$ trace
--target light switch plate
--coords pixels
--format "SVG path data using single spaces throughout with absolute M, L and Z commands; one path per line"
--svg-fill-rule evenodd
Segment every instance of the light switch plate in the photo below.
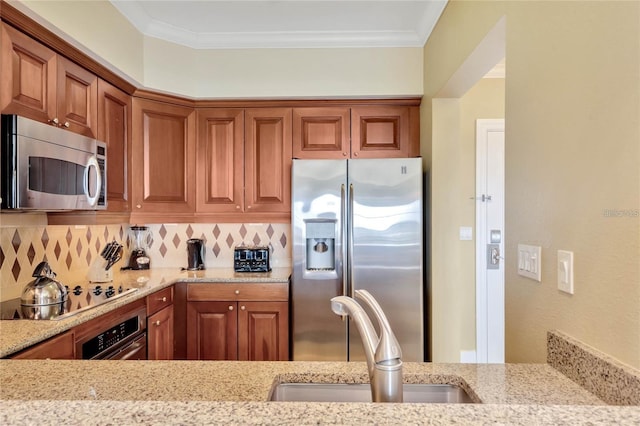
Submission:
M 573 277 L 574 273 L 573 268 L 573 252 L 570 251 L 558 250 L 557 255 L 557 281 L 558 289 L 569 294 L 574 294 L 574 281 Z
M 459 232 L 459 239 L 462 240 L 468 241 L 473 239 L 473 228 L 471 227 L 462 227 L 461 225 Z
M 517 255 L 518 263 L 518 274 L 536 281 L 541 282 L 541 271 L 542 267 L 541 258 L 541 246 L 535 246 L 522 244 L 518 244 L 518 251 Z

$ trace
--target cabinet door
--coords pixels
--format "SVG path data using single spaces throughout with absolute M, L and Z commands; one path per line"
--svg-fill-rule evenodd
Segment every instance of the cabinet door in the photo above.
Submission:
M 42 122 L 50 122 L 56 115 L 56 69 L 57 57 L 54 52 L 22 33 L 7 25 L 2 23 L 1 33 L 0 90 L 0 110 L 5 114 L 18 114 Z
M 197 166 L 196 211 L 201 212 L 226 212 L 230 213 L 243 212 L 244 206 L 244 111 L 240 109 L 200 109 L 197 113 L 197 149 L 196 162 Z
M 97 76 L 63 57 L 59 56 L 57 60 L 57 117 L 59 121 L 59 126 L 89 137 L 97 138 L 97 106 L 98 80 Z
M 174 313 L 173 304 L 159 311 L 148 318 L 147 325 L 147 336 L 148 340 L 147 344 L 149 360 L 169 360 L 173 359 L 174 347 Z
M 351 154 L 350 139 L 350 109 L 346 107 L 319 107 L 315 108 L 293 108 L 293 158 L 308 159 L 336 159 L 349 158 Z
M 75 359 L 74 346 L 74 334 L 71 330 L 25 350 L 11 357 L 13 359 Z
M 291 108 L 254 108 L 245 110 L 245 212 L 290 212 L 291 157 L 291 132 L 292 112 Z
M 408 157 L 411 150 L 410 132 L 411 128 L 410 117 L 410 108 L 405 106 L 358 106 L 351 109 L 351 138 L 352 158 L 385 158 Z
M 237 360 L 237 316 L 236 312 L 237 302 L 189 302 L 187 306 L 187 359 L 194 360 Z
M 288 336 L 288 302 L 239 302 L 238 319 L 238 360 L 268 361 L 281 361 L 289 359 Z
M 103 80 L 98 80 L 98 139 L 107 144 L 107 189 L 108 211 L 118 212 L 130 210 L 129 195 L 130 169 L 128 164 L 130 135 L 131 97 Z
M 133 98 L 132 164 L 134 165 L 132 177 L 132 213 L 144 212 L 181 213 L 193 213 L 195 206 L 194 200 L 195 194 L 195 109 L 141 99 Z

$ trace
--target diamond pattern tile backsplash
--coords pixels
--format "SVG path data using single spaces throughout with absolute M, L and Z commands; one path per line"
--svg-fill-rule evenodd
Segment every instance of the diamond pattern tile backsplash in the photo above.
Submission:
M 123 258 L 113 267 L 118 268 L 127 266 L 132 243 L 129 239 L 129 224 L 115 225 L 75 225 L 0 227 L 0 301 L 19 297 L 22 289 L 32 278 L 33 269 L 39 262 L 46 260 L 57 274 L 58 279 L 67 284 L 86 281 L 89 268 L 98 258 L 106 243 L 115 240 L 124 246 Z M 156 224 L 148 225 L 153 237 L 148 252 L 152 267 L 176 268 L 187 267 L 187 239 L 200 238 L 205 241 L 205 268 L 233 267 L 233 249 L 238 245 L 266 245 L 272 248 L 272 267 L 291 267 L 291 252 L 290 223 L 267 224 L 240 224 Z

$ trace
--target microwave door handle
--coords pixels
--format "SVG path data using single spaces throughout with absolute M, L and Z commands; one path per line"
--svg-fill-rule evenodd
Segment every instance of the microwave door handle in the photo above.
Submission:
M 100 171 L 98 162 L 96 156 L 91 156 L 88 161 L 85 170 L 83 182 L 83 188 L 89 204 L 92 207 L 96 205 L 100 194 L 100 190 L 102 186 L 102 179 Z M 88 187 L 89 181 L 89 175 L 91 167 L 95 168 L 96 174 L 96 179 L 95 196 L 93 197 L 90 196 L 90 192 Z

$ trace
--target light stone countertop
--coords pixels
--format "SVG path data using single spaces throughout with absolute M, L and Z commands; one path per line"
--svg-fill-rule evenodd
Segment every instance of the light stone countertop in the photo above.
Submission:
M 269 273 L 235 273 L 232 268 L 214 268 L 201 271 L 182 271 L 177 268 L 156 268 L 144 271 L 115 271 L 113 283 L 102 284 L 135 288 L 139 290 L 128 295 L 59 321 L 53 320 L 42 321 L 26 320 L 0 320 L 0 358 L 6 357 L 12 354 L 63 332 L 92 319 L 139 299 L 143 298 L 152 293 L 172 285 L 177 282 L 190 282 L 245 283 L 249 282 L 264 283 L 287 283 L 291 272 L 291 268 L 275 268 Z M 71 289 L 77 284 L 87 283 L 66 283 Z
M 354 362 L 132 361 L 44 361 L 0 360 L 0 423 L 5 424 L 196 424 L 526 424 L 638 424 L 640 420 L 640 407 L 607 406 L 599 399 L 547 364 L 515 364 L 495 365 L 406 363 L 404 370 L 405 383 L 454 383 L 462 386 L 483 404 L 399 404 L 267 402 L 268 394 L 274 382 L 368 382 L 366 363 Z

